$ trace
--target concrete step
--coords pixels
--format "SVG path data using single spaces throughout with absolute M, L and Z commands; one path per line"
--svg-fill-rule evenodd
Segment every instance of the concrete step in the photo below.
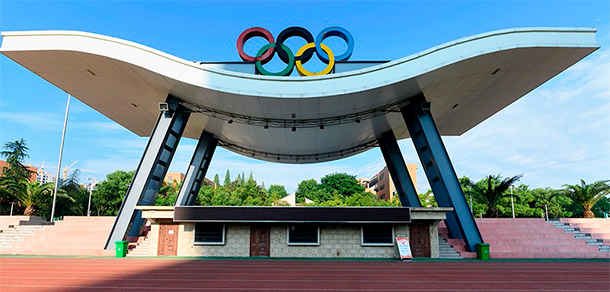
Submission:
M 595 258 L 600 259 L 610 259 L 610 253 L 607 254 L 598 252 L 581 253 L 559 252 L 490 252 L 490 258 L 497 259 L 524 258 L 539 258 L 554 259 L 552 258 L 565 259 L 571 258 L 578 259 L 591 259 Z

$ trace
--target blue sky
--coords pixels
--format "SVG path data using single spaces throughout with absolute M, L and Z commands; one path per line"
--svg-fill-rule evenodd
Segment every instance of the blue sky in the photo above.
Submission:
M 78 30 L 102 34 L 137 42 L 188 60 L 213 61 L 240 61 L 234 46 L 236 39 L 243 30 L 253 26 L 262 26 L 276 36 L 284 28 L 295 25 L 304 26 L 315 35 L 326 26 L 339 25 L 350 31 L 357 42 L 351 60 L 391 60 L 403 57 L 449 41 L 476 34 L 505 28 L 543 26 L 598 28 L 597 38 L 601 49 L 460 137 L 445 137 L 444 141 L 459 176 L 466 175 L 477 180 L 488 174 L 523 175 L 522 182 L 533 187 L 559 187 L 563 184 L 610 179 L 610 50 L 610 5 L 608 1 L 474 2 L 407 1 L 395 2 L 295 2 L 232 2 L 90 1 L 0 1 L 0 30 Z M 27 164 L 56 166 L 67 94 L 5 57 L 0 56 L 0 143 L 25 138 L 31 150 Z M 64 155 L 64 165 L 80 160 L 74 167 L 98 173 L 81 173 L 81 181 L 94 175 L 98 180 L 114 170 L 134 170 L 146 144 L 146 138 L 140 138 L 73 98 L 69 118 Z M 356 156 L 334 162 L 305 165 L 290 165 L 261 162 L 218 148 L 208 173 L 211 179 L 217 172 L 222 178 L 228 168 L 234 176 L 252 171 L 255 178 L 266 185 L 282 184 L 292 193 L 300 180 L 320 177 L 331 172 L 345 172 L 362 177 L 370 177 L 385 165 L 380 150 L 374 149 Z M 185 172 L 196 141 L 183 139 L 169 171 Z M 408 163 L 420 163 L 409 139 L 398 142 Z M 429 188 L 423 171 L 418 169 L 418 189 L 422 193 Z

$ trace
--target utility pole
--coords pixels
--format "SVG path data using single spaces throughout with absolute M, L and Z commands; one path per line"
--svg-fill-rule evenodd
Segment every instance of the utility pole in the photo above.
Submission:
M 546 220 L 547 221 L 549 220 L 548 211 L 548 204 L 545 204 L 545 208 Z
M 69 107 L 71 97 L 68 93 L 68 98 L 66 108 L 64 122 L 63 126 L 62 137 L 60 147 L 59 160 L 57 169 L 55 186 L 53 195 L 53 199 L 51 213 L 51 222 L 54 222 L 54 214 L 55 210 L 57 193 L 59 185 L 60 174 L 61 168 L 61 164 L 63 152 L 63 149 L 65 137 L 67 122 L 68 119 Z

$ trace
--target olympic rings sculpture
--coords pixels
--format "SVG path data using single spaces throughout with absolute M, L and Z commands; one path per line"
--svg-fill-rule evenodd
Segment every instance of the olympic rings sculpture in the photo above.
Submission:
M 315 39 L 309 31 L 302 27 L 295 26 L 284 29 L 275 40 L 269 31 L 260 27 L 254 27 L 247 29 L 240 34 L 237 40 L 237 50 L 241 59 L 248 62 L 254 62 L 258 73 L 263 75 L 274 76 L 289 76 L 295 67 L 300 76 L 312 76 L 325 75 L 332 72 L 336 61 L 347 61 L 351 57 L 354 46 L 354 40 L 351 34 L 343 28 L 335 26 L 328 27 L 321 31 Z M 347 50 L 340 55 L 335 55 L 329 47 L 322 43 L 325 39 L 332 36 L 339 37 L 345 41 L 347 45 Z M 244 52 L 244 46 L 247 41 L 254 37 L 261 37 L 270 43 L 265 45 L 259 50 L 255 56 L 250 56 Z M 314 52 L 322 62 L 327 64 L 326 68 L 319 72 L 310 72 L 302 66 L 313 57 Z M 283 70 L 276 72 L 271 72 L 266 70 L 262 65 L 267 64 L 274 56 L 277 52 L 279 59 L 287 65 Z M 287 39 L 292 37 L 299 37 L 304 39 L 307 43 L 297 51 L 296 56 L 284 43 Z

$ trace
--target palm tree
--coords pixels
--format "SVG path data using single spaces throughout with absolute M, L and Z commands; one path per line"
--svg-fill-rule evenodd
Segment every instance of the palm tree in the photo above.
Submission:
M 610 193 L 610 185 L 608 184 L 610 180 L 604 180 L 595 182 L 591 184 L 586 184 L 586 182 L 581 179 L 581 184 L 570 185 L 568 184 L 563 185 L 564 189 L 553 196 L 563 196 L 570 199 L 583 208 L 583 218 L 594 218 L 595 216 L 591 209 L 598 201 Z
M 504 197 L 510 196 L 510 194 L 505 192 L 516 182 L 523 176 L 521 175 L 506 178 L 500 182 L 500 175 L 489 175 L 484 180 L 486 184 L 476 184 L 468 179 L 465 183 L 466 186 L 470 186 L 472 193 L 477 194 L 483 201 L 483 203 L 487 205 L 487 212 L 485 216 L 498 217 L 499 213 L 496 207 L 498 204 L 500 199 Z
M 36 206 L 42 202 L 46 196 L 52 196 L 54 188 L 52 184 L 49 183 L 41 185 L 37 183 L 31 183 L 28 181 L 23 180 L 18 182 L 8 181 L 4 184 L 0 185 L 0 189 L 8 192 L 12 192 L 16 200 L 22 204 L 25 208 L 24 215 L 29 216 L 35 215 L 36 211 Z M 57 196 L 69 199 L 69 200 L 73 201 L 75 200 L 62 191 L 58 191 Z

